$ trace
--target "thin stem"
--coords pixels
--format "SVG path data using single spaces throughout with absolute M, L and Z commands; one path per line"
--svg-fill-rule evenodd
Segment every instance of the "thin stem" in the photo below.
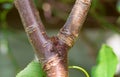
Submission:
M 69 66 L 69 68 L 77 69 L 83 72 L 86 76 L 86 77 L 90 77 L 86 70 L 81 67 L 77 66 Z
M 91 4 L 91 0 L 76 0 L 75 4 L 66 22 L 64 26 L 63 26 L 58 34 L 59 39 L 60 39 L 65 43 L 71 47 L 72 47 L 73 44 L 76 38 L 78 37 L 80 28 L 81 28 L 85 20 L 87 14 L 90 6 Z

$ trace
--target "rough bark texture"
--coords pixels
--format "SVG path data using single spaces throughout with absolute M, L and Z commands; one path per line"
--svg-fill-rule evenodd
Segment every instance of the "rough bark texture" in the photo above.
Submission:
M 35 50 L 35 54 L 36 53 L 38 58 L 43 65 L 43 69 L 46 71 L 47 75 L 47 77 L 68 77 L 67 58 L 68 51 L 73 45 L 73 44 L 78 36 L 79 35 L 79 31 L 86 17 L 89 7 L 91 3 L 91 0 L 76 0 L 75 4 L 68 18 L 68 19 L 65 24 L 56 37 L 51 37 L 51 38 L 47 36 L 43 25 L 39 17 L 39 14 L 32 0 L 15 0 L 15 5 L 18 10 L 24 26 L 26 32 L 29 38 L 29 40 Z

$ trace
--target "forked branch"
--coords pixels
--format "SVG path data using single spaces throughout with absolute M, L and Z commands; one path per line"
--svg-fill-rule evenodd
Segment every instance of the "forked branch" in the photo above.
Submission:
M 79 31 L 82 26 L 88 12 L 91 2 L 91 0 L 76 0 L 75 4 L 65 24 L 61 29 L 57 36 L 55 37 L 49 38 L 46 34 L 44 27 L 39 17 L 39 14 L 33 2 L 33 0 L 15 0 L 15 5 L 19 12 L 21 18 L 24 25 L 25 30 L 34 49 L 35 49 L 35 53 L 36 53 L 39 60 L 41 60 L 42 61 L 39 61 L 43 63 L 43 69 L 46 71 L 47 77 L 68 77 L 67 59 L 67 56 L 69 48 L 71 48 L 74 42 L 78 36 L 79 35 Z

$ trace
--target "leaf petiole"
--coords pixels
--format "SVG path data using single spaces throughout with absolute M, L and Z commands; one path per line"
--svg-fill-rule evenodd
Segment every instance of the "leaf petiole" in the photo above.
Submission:
M 75 69 L 77 69 L 83 72 L 86 76 L 86 77 L 90 77 L 86 70 L 81 67 L 77 66 L 69 66 L 68 68 L 72 69 L 70 68 Z

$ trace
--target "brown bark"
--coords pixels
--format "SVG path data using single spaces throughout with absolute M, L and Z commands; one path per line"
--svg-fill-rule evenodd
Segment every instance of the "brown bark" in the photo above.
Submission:
M 18 10 L 24 26 L 26 32 L 32 45 L 35 50 L 35 54 L 36 53 L 38 58 L 43 65 L 43 69 L 46 71 L 47 75 L 47 77 L 68 77 L 67 59 L 68 50 L 72 47 L 75 40 L 78 37 L 79 31 L 84 21 L 88 11 L 89 7 L 91 3 L 91 0 L 76 0 L 76 2 L 69 16 L 67 21 L 56 37 L 51 37 L 51 38 L 47 36 L 43 25 L 39 17 L 39 14 L 32 0 L 15 0 L 15 5 Z
M 73 44 L 77 37 L 78 37 L 80 28 L 81 28 L 85 20 L 87 14 L 90 6 L 91 4 L 91 0 L 76 0 L 75 4 L 66 22 L 64 26 L 63 25 L 63 29 L 62 27 L 58 35 L 58 37 L 68 45 L 69 45 L 71 48 Z

